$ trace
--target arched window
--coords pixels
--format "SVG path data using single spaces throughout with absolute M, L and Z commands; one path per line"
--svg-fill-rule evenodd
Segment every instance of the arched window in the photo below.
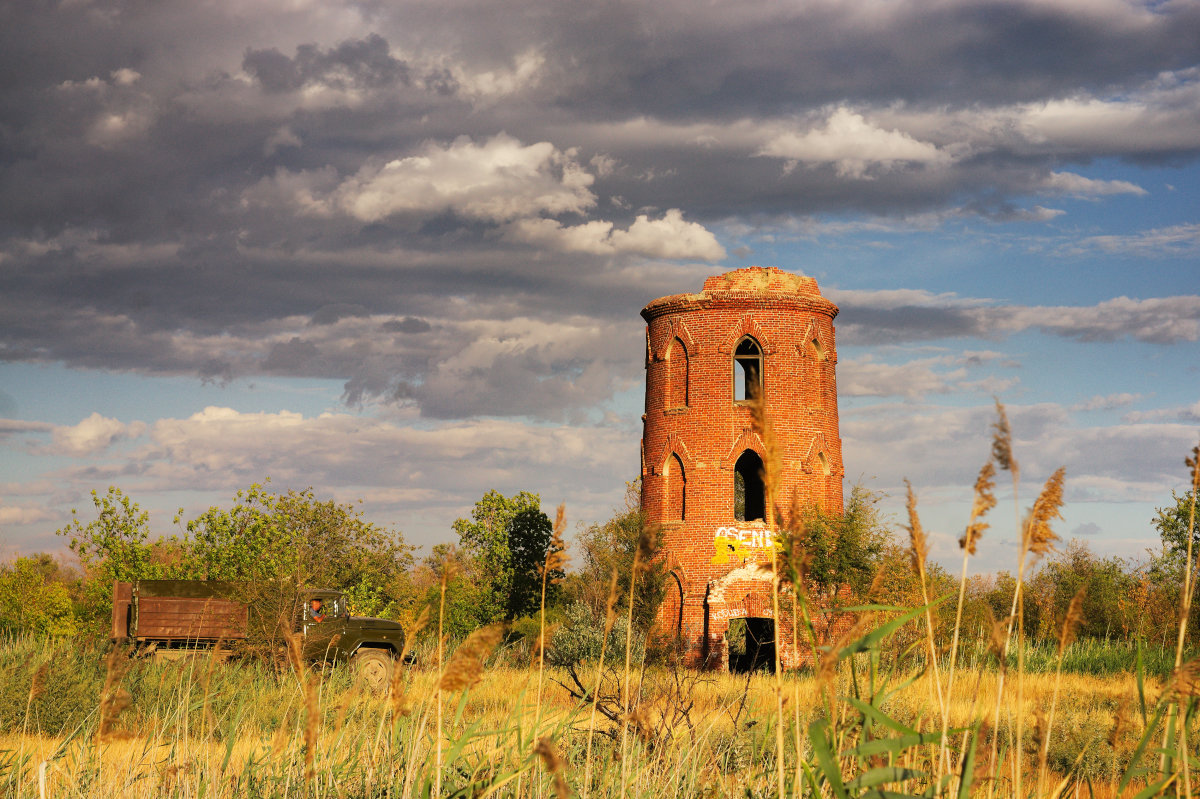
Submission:
M 747 336 L 740 340 L 735 351 L 733 362 L 734 402 L 741 402 L 752 400 L 762 395 L 763 382 L 762 375 L 763 356 L 761 348 L 753 338 Z
M 762 477 L 763 463 L 760 457 L 751 450 L 746 450 L 737 460 L 734 471 L 734 519 L 740 521 L 765 520 L 765 488 Z
M 686 475 L 680 458 L 673 453 L 668 460 L 666 473 L 668 498 L 667 507 L 667 521 L 681 521 L 685 519 L 686 511 Z
M 689 366 L 688 354 L 685 346 L 681 339 L 675 338 L 672 342 L 667 354 L 669 374 L 669 407 L 674 408 L 684 407 L 688 405 L 688 388 Z
M 818 465 L 823 475 L 828 476 L 832 474 L 830 463 L 824 452 L 819 452 L 817 456 Z

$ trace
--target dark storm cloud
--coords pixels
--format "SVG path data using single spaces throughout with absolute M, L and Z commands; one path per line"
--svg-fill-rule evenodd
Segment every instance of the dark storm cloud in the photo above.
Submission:
M 0 358 L 228 381 L 261 373 L 342 379 L 348 403 L 389 398 L 441 418 L 520 413 L 555 419 L 600 402 L 641 376 L 639 308 L 654 297 L 694 289 L 725 253 L 711 231 L 753 224 L 768 232 L 801 216 L 945 214 L 997 220 L 1048 218 L 1059 212 L 1025 202 L 1030 196 L 1096 196 L 1143 191 L 1120 181 L 1092 181 L 1063 171 L 1063 163 L 1102 156 L 1190 158 L 1200 147 L 1200 9 L 1195 4 L 1055 6 L 1043 3 L 827 4 L 560 3 L 520 2 L 253 4 L 8 4 L 0 14 Z M 879 302 L 860 296 L 843 303 L 844 342 L 998 336 L 1029 327 L 1087 339 L 1195 340 L 1193 306 L 1081 309 L 1051 328 L 1033 310 L 955 301 Z
M 328 51 L 311 44 L 299 45 L 294 57 L 289 58 L 274 48 L 261 50 L 248 50 L 243 60 L 243 69 L 257 79 L 268 92 L 293 91 L 311 83 L 321 83 L 342 88 L 383 88 L 396 84 L 407 85 L 410 79 L 408 65 L 390 55 L 388 43 L 378 34 L 370 34 L 366 39 L 342 42 Z

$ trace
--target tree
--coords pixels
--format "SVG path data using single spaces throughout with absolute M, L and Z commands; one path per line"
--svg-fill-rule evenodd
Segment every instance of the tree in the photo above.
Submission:
M 802 509 L 797 530 L 797 540 L 810 560 L 808 570 L 809 579 L 818 590 L 831 597 L 844 586 L 850 588 L 855 597 L 862 599 L 874 576 L 891 535 L 880 518 L 877 506 L 883 495 L 857 483 L 853 488 L 842 515 L 828 514 L 813 504 Z
M 69 538 L 69 548 L 78 555 L 85 573 L 80 596 L 80 615 L 85 623 L 99 625 L 111 612 L 112 588 L 115 581 L 188 577 L 185 558 L 173 557 L 179 552 L 180 542 L 176 539 L 150 538 L 149 514 L 115 486 L 110 486 L 104 496 L 93 490 L 91 495 L 97 518 L 85 524 L 81 523 L 77 510 L 73 509 L 71 522 L 56 533 Z
M 299 585 L 345 590 L 354 612 L 361 615 L 394 615 L 409 601 L 408 578 L 413 561 L 412 547 L 406 544 L 401 533 L 365 521 L 358 507 L 317 499 L 311 489 L 276 494 L 257 484 L 236 493 L 230 510 L 213 506 L 187 525 L 188 535 L 185 559 L 196 578 L 248 582 L 283 578 Z
M 60 566 L 49 554 L 42 554 L 18 558 L 11 564 L 0 565 L 0 630 L 48 635 L 74 635 L 78 628 L 68 588 Z
M 503 619 L 511 620 L 536 610 L 540 599 L 540 579 L 538 568 L 545 560 L 552 532 L 552 524 L 540 507 L 540 496 L 523 490 L 509 499 L 496 490 L 489 490 L 473 507 L 471 520 L 460 518 L 452 524 L 459 537 L 460 548 L 467 559 L 464 569 L 478 590 L 476 599 L 480 603 L 478 616 L 484 624 Z
M 1120 602 L 1134 590 L 1134 581 L 1128 573 L 1124 561 L 1118 558 L 1097 559 L 1086 543 L 1073 538 L 1054 558 L 1045 564 L 1029 582 L 1028 595 L 1040 607 L 1039 637 L 1051 641 L 1056 639 L 1072 599 L 1080 589 L 1084 590 L 1081 619 L 1077 631 L 1078 637 L 1107 638 L 1113 633 L 1122 634 L 1136 624 L 1135 609 Z
M 539 509 L 525 508 L 517 513 L 510 521 L 508 534 L 512 580 L 509 592 L 506 618 L 510 620 L 537 613 L 540 607 L 542 575 L 540 567 L 545 564 L 553 532 L 553 525 L 547 515 Z M 565 575 L 561 569 L 552 569 L 547 575 L 547 606 L 554 605 L 559 589 L 556 583 Z
M 577 534 L 576 543 L 582 554 L 581 570 L 569 578 L 565 592 L 569 601 L 582 601 L 589 605 L 595 618 L 603 620 L 613 571 L 618 575 L 618 609 L 627 608 L 630 589 L 630 576 L 640 540 L 649 535 L 650 551 L 657 551 L 661 537 L 659 529 L 647 527 L 645 515 L 640 507 L 640 481 L 627 483 L 624 506 L 614 510 L 614 515 L 606 522 L 591 525 Z M 665 595 L 667 572 L 663 558 L 653 558 L 644 564 L 634 594 L 634 628 L 643 632 L 650 629 Z
M 1182 561 L 1187 556 L 1189 532 L 1191 532 L 1193 559 L 1200 553 L 1200 525 L 1193 522 L 1193 508 L 1195 496 L 1193 491 L 1188 491 L 1181 496 L 1172 491 L 1172 498 L 1175 504 L 1164 508 L 1156 508 L 1156 516 L 1152 521 L 1168 553 Z
M 413 562 L 412 551 L 399 532 L 382 528 L 362 519 L 359 508 L 317 499 L 311 489 L 277 494 L 258 484 L 237 492 L 229 509 L 211 507 L 187 524 L 185 537 L 151 538 L 149 515 L 114 486 L 104 496 L 92 491 L 97 517 L 84 525 L 75 511 L 71 523 L 57 533 L 68 537 L 85 570 L 81 601 L 84 619 L 97 625 L 110 614 L 113 582 L 149 579 L 203 579 L 232 581 L 254 586 L 276 579 L 294 584 L 346 591 L 353 612 L 362 615 L 400 615 L 411 600 L 409 573 Z

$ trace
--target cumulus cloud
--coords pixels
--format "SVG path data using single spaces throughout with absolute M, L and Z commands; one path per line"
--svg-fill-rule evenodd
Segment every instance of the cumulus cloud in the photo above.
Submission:
M 973 369 L 985 368 L 994 363 L 1004 367 L 1012 367 L 1018 365 L 996 351 L 965 351 L 960 353 L 918 358 L 899 363 L 881 362 L 870 354 L 857 358 L 842 358 L 838 365 L 838 393 L 843 396 L 896 397 L 912 400 L 922 399 L 931 394 L 945 394 L 961 392 L 997 393 L 1014 385 L 1016 379 L 991 377 L 968 379 Z
M 362 168 L 358 173 L 342 182 L 330 200 L 340 209 L 363 221 L 376 221 L 397 213 L 440 213 L 448 210 L 472 218 L 496 222 L 540 214 L 582 213 L 597 201 L 588 188 L 595 180 L 569 155 L 547 142 L 525 145 L 509 135 L 499 134 L 479 145 L 464 136 L 445 146 L 431 142 L 425 145 L 420 154 Z
M 0 505 L 0 529 L 10 526 L 19 525 L 26 525 L 49 520 L 55 518 L 55 514 L 41 506 L 24 506 Z
M 55 368 L 186 376 L 222 384 L 264 375 L 331 381 L 343 386 L 343 401 L 359 412 L 423 416 L 421 424 L 446 432 L 453 423 L 487 435 L 521 437 L 487 418 L 551 420 L 581 432 L 615 403 L 635 404 L 642 375 L 641 324 L 635 311 L 656 296 L 696 290 L 711 264 L 732 256 L 808 270 L 840 305 L 841 380 L 858 412 L 871 397 L 903 407 L 881 432 L 949 430 L 950 447 L 970 440 L 956 437 L 954 413 L 918 410 L 921 402 L 996 389 L 1014 380 L 1002 359 L 941 360 L 926 353 L 853 353 L 854 347 L 956 342 L 1011 351 L 1036 338 L 1154 343 L 1154 354 L 1176 361 L 1197 341 L 1200 313 L 1186 278 L 1200 241 L 1195 220 L 1178 210 L 1186 192 L 1158 191 L 1158 179 L 1189 186 L 1200 141 L 1200 13 L 1193 3 L 974 2 L 800 4 L 769 0 L 732 11 L 722 5 L 672 1 L 577 8 L 562 2 L 188 3 L 180 0 L 123 6 L 119 26 L 92 4 L 17 3 L 0 31 L 4 151 L 16 154 L 0 163 L 0 360 Z M 222 476 L 190 470 L 180 459 L 193 450 L 220 468 L 201 430 L 254 431 L 247 421 L 214 415 L 156 444 L 103 415 L 74 425 L 0 423 L 8 448 L 80 453 L 78 471 L 54 474 L 73 490 L 109 477 L 166 489 Z M 238 478 L 261 479 L 261 468 L 300 469 L 305 450 L 286 448 L 291 435 L 333 463 L 335 430 L 357 442 L 356 429 L 388 439 L 392 432 L 342 418 L 255 419 L 290 456 L 247 456 Z M 358 485 L 425 503 L 465 502 L 430 479 L 385 470 L 385 487 L 350 472 L 375 468 L 389 456 L 326 471 L 331 485 Z M 1116 493 L 1124 476 L 1131 497 L 1150 491 L 1133 468 L 1088 476 L 1088 491 Z M 506 450 L 506 458 L 481 462 L 472 487 L 486 486 L 535 457 Z M 1016 280 L 1054 271 L 1044 294 L 1008 288 L 998 253 Z M 1154 267 L 1105 287 L 1119 265 L 1153 258 Z M 1022 410 L 1049 431 L 1051 411 Z M 1130 426 L 1163 427 L 1186 411 Z M 865 417 L 849 418 L 850 447 Z M 1115 384 L 1100 393 L 1119 395 L 1139 388 Z M 131 448 L 145 449 L 145 461 L 122 459 Z M 529 432 L 524 444 L 557 445 Z M 608 496 L 579 472 L 577 484 Z
M 758 151 L 759 155 L 786 159 L 793 167 L 797 163 L 815 164 L 828 163 L 835 164 L 839 176 L 863 179 L 871 168 L 890 170 L 902 164 L 935 165 L 949 160 L 948 154 L 928 142 L 922 142 L 899 130 L 886 130 L 870 123 L 862 115 L 844 107 L 838 107 L 830 114 L 821 128 L 811 128 L 803 133 L 779 132 Z
M 121 439 L 140 435 L 145 429 L 144 423 L 136 422 L 127 424 L 94 412 L 89 416 L 73 426 L 58 426 L 53 429 L 53 444 L 49 450 L 53 452 L 78 456 L 95 454 L 102 451 Z
M 510 227 L 504 236 L 508 239 L 564 251 L 603 255 L 629 253 L 672 259 L 696 258 L 708 261 L 717 261 L 726 257 L 726 252 L 715 236 L 702 225 L 684 220 L 680 209 L 670 209 L 660 219 L 652 220 L 646 214 L 639 215 L 627 230 L 615 229 L 611 222 L 595 221 L 566 227 L 555 220 L 539 218 L 519 220 Z

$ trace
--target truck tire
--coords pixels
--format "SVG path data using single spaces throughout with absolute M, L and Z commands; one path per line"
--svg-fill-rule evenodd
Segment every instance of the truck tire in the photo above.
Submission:
M 378 694 L 386 692 L 390 683 L 394 667 L 393 659 L 390 650 L 374 649 L 361 649 L 352 658 L 351 665 L 354 670 L 356 680 L 369 691 Z

